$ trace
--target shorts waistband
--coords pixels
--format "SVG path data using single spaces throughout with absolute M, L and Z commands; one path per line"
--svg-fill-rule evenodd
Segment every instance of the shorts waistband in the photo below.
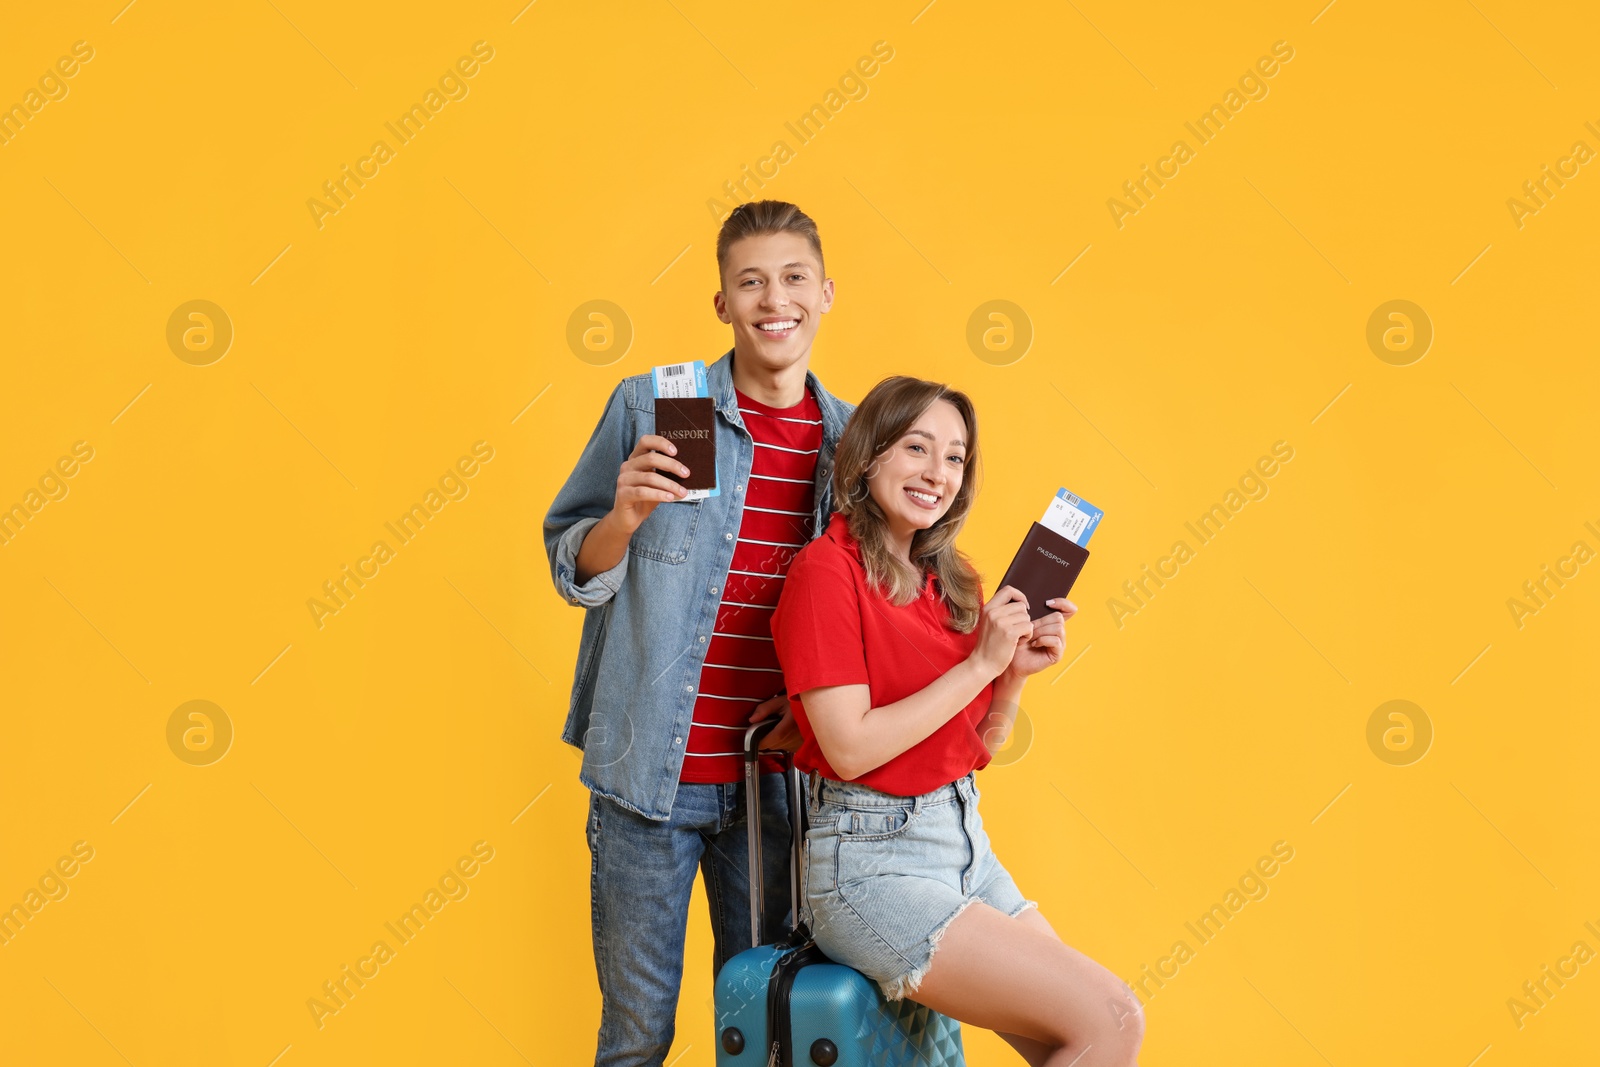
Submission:
M 809 775 L 808 795 L 812 803 L 824 803 L 851 808 L 910 808 L 915 811 L 960 799 L 971 799 L 975 793 L 975 772 L 970 772 L 957 780 L 920 795 L 908 796 L 887 793 L 863 784 L 830 779 L 814 772 Z

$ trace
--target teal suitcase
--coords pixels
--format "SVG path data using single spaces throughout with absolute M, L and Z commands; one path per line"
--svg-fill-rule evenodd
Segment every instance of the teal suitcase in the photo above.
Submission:
M 729 959 L 715 979 L 717 1067 L 965 1067 L 959 1022 L 909 1000 L 886 1002 L 876 984 L 857 971 L 831 961 L 819 950 L 799 917 L 803 797 L 798 770 L 787 752 L 785 773 L 794 850 L 790 863 L 791 914 L 797 921 L 793 933 L 773 944 L 762 944 L 761 864 L 758 767 L 759 739 L 777 723 L 769 720 L 751 727 L 745 734 L 745 774 L 749 836 L 752 942 L 756 946 Z

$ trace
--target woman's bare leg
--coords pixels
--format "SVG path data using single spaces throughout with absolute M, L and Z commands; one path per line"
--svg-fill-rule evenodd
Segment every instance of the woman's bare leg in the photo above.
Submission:
M 1055 1046 L 1007 1033 L 997 1034 L 1014 1048 L 1031 1067 L 1047 1067 L 1055 1051 Z
M 997 1034 L 1014 1048 L 1031 1067 L 1044 1067 L 1056 1049 L 1055 1045 L 1037 1041 L 1014 1034 L 1001 1033 Z M 1014 921 L 1036 928 L 1055 940 L 1060 940 L 1053 927 L 1036 908 L 1028 908 L 1014 917 Z
M 1049 1062 L 1049 1057 L 1055 1053 L 1055 1046 L 1036 1041 L 1013 1034 L 999 1033 L 998 1035 L 1014 1048 L 1031 1067 L 1041 1067 Z M 1053 927 L 1036 908 L 1029 908 L 1015 916 L 1013 920 L 1036 928 L 1046 935 L 1060 942 L 1060 939 Z M 1132 1025 L 1131 1019 L 1125 1021 L 1124 1025 Z
M 1025 912 L 1014 919 L 980 901 L 970 906 L 945 930 L 930 967 L 912 999 L 960 1021 L 996 1031 L 1036 1067 L 1129 1067 L 1135 1063 L 1143 1032 L 1143 1017 L 1137 1000 L 1116 976 L 1078 951 L 1062 943 L 1042 916 Z M 1019 1045 L 1011 1039 L 1019 1037 L 1030 1044 Z

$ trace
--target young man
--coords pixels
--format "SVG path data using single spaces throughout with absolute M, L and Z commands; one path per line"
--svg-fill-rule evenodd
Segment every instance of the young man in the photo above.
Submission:
M 769 624 L 790 560 L 828 523 L 833 450 L 853 407 L 828 394 L 808 368 L 813 338 L 834 296 L 815 223 L 791 203 L 760 201 L 741 205 L 725 220 L 716 247 L 722 288 L 713 297 L 718 318 L 733 328 L 734 348 L 706 369 L 715 409 L 718 496 L 692 502 L 666 473 L 685 474 L 670 442 L 654 433 L 654 394 L 649 373 L 626 378 L 614 391 L 595 431 L 545 518 L 544 539 L 558 593 L 586 610 L 564 740 L 584 750 L 580 779 L 591 791 L 588 823 L 594 951 L 603 999 L 595 1067 L 661 1067 L 674 1035 L 689 901 L 697 866 L 703 873 L 715 940 L 714 970 L 750 944 L 749 884 L 742 758 L 743 727 L 781 712 L 783 716 L 763 747 L 793 749 L 799 744 L 772 641 Z M 775 757 L 761 761 L 765 937 L 776 939 L 788 925 L 789 812 Z

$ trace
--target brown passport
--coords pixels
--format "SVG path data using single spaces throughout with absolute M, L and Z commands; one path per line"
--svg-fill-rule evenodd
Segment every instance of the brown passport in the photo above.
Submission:
M 715 411 L 714 399 L 709 397 L 685 398 L 656 397 L 655 401 L 656 433 L 672 442 L 677 448 L 676 459 L 689 469 L 690 473 L 686 478 L 667 471 L 660 472 L 671 480 L 679 482 L 687 489 L 716 489 Z
M 1055 610 L 1044 603 L 1049 599 L 1067 596 L 1089 555 L 1088 550 L 1035 521 L 999 585 L 1011 585 L 1027 598 L 1030 620 L 1036 620 Z

